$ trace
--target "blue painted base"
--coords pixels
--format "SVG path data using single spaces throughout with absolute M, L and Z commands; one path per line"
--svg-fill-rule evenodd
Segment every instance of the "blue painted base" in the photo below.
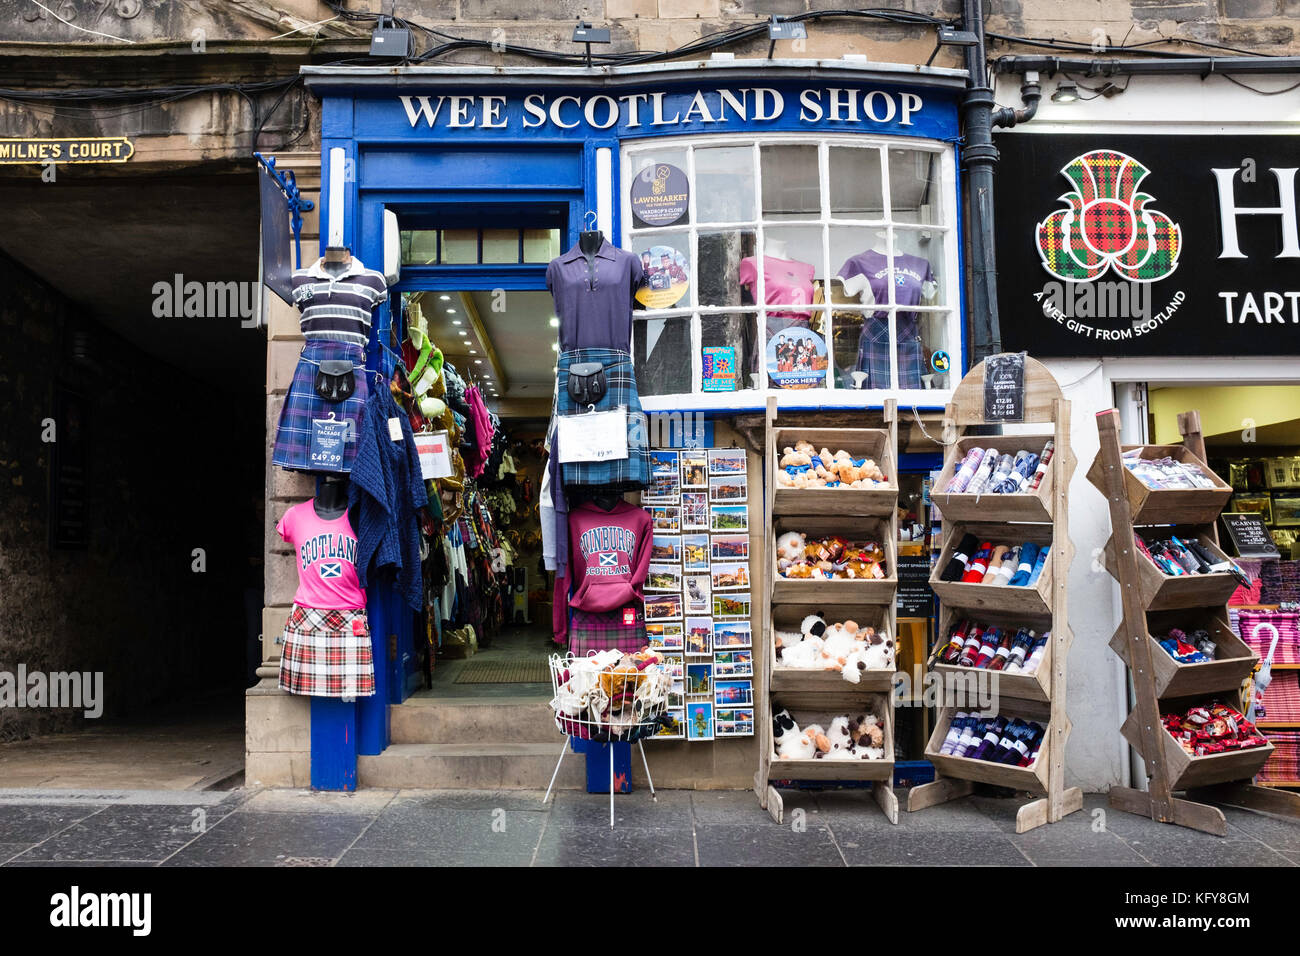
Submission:
M 571 738 L 572 747 L 575 753 L 586 754 L 587 793 L 610 793 L 610 746 L 614 748 L 613 761 L 614 789 L 616 793 L 628 793 L 632 791 L 631 774 L 631 745 L 625 742 L 616 742 L 611 745 Z
M 357 786 L 357 703 L 322 697 L 311 697 L 311 785 L 314 790 L 355 791 Z

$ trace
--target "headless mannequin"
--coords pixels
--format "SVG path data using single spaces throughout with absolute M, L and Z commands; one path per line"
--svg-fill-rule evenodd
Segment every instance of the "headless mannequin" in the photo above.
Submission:
M 592 496 L 591 501 L 598 507 L 607 512 L 611 512 L 623 499 L 621 495 L 605 493 L 601 493 Z
M 322 267 L 325 272 L 335 276 L 341 275 L 351 264 L 352 258 L 350 251 L 347 247 L 328 247 L 322 259 Z
M 579 240 L 579 249 L 585 256 L 589 276 L 594 275 L 594 256 L 604 243 L 603 233 L 598 230 L 588 230 L 580 233 Z
M 764 256 L 789 261 L 788 248 L 787 243 L 782 240 L 771 238 L 766 238 L 764 243 L 765 247 Z
M 348 478 L 344 476 L 328 475 L 319 482 L 316 495 L 313 501 L 313 509 L 316 515 L 323 520 L 334 520 L 346 513 L 348 505 Z

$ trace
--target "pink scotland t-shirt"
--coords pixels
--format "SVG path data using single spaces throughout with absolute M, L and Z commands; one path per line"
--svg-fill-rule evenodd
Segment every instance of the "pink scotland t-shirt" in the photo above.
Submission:
M 797 261 L 764 256 L 765 305 L 786 305 L 805 306 L 811 304 L 813 295 L 813 282 L 816 270 L 813 265 Z M 738 281 L 741 286 L 756 286 L 757 266 L 755 257 L 746 257 L 739 262 Z M 789 310 L 770 314 L 808 317 L 811 312 L 803 310 Z
M 331 520 L 321 519 L 314 510 L 314 500 L 309 500 L 289 508 L 275 528 L 283 539 L 294 546 L 300 583 L 293 602 L 304 607 L 323 609 L 360 609 L 366 606 L 365 594 L 359 585 L 355 562 L 357 554 L 357 540 L 346 512 L 338 518 Z

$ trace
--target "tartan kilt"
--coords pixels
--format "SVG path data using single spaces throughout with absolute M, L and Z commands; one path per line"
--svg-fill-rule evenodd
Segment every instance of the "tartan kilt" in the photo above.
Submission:
M 353 438 L 344 444 L 344 459 L 341 471 L 350 473 L 358 445 L 357 433 L 368 395 L 364 350 L 358 345 L 312 338 L 304 345 L 279 417 L 272 460 L 273 464 L 287 469 L 305 471 L 314 470 L 310 462 L 312 419 L 326 419 L 332 410 L 337 420 L 350 420 L 353 424 Z M 353 362 L 355 386 L 353 394 L 342 402 L 332 404 L 316 394 L 314 384 L 318 363 L 326 360 L 349 360 Z
M 563 485 L 607 486 L 611 491 L 641 490 L 649 484 L 649 445 L 648 422 L 640 404 L 633 363 L 629 353 L 613 349 L 590 348 L 570 350 L 561 354 L 557 366 L 558 390 L 556 400 L 556 415 L 572 415 L 589 409 L 579 409 L 568 394 L 568 369 L 573 364 L 598 361 L 604 366 L 607 391 L 592 411 L 608 411 L 623 407 L 628 411 L 628 458 L 602 462 L 574 462 L 561 464 Z
M 865 318 L 860 336 L 856 370 L 869 373 L 864 388 L 889 389 L 890 384 L 889 326 L 887 316 L 882 312 Z M 899 313 L 896 322 L 899 389 L 920 389 L 924 387 L 921 377 L 923 369 L 922 350 L 916 318 Z
M 295 604 L 286 622 L 279 671 L 279 688 L 293 694 L 336 698 L 372 696 L 375 692 L 374 671 L 370 631 L 365 609 L 322 609 L 308 608 Z M 355 633 L 354 624 L 361 622 L 360 633 Z
M 637 607 L 636 624 L 630 626 L 622 624 L 622 609 L 606 612 L 591 612 L 573 609 L 568 635 L 568 650 L 575 657 L 584 657 L 593 652 L 616 649 L 626 653 L 635 653 L 648 645 L 642 608 Z

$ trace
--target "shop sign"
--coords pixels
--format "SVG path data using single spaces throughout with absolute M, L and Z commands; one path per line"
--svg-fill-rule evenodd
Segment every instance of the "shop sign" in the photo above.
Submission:
M 1262 515 L 1253 513 L 1223 513 L 1221 518 L 1238 556 L 1244 558 L 1277 558 L 1280 554 Z
M 988 422 L 1022 422 L 1024 418 L 1025 400 L 1025 366 L 1026 354 L 1022 352 L 994 355 L 985 360 L 984 395 L 984 419 Z
M 134 152 L 133 143 L 125 137 L 82 137 L 75 138 L 0 139 L 0 164 L 49 164 L 122 163 L 130 159 Z
M 789 389 L 803 389 L 824 387 L 828 363 L 826 343 L 821 336 L 803 327 L 791 326 L 778 331 L 769 338 L 766 348 L 766 368 L 773 387 Z
M 660 227 L 674 225 L 686 216 L 689 203 L 689 187 L 686 173 L 677 166 L 664 163 L 655 163 L 648 166 L 634 177 L 630 190 L 630 206 L 638 226 Z
M 686 256 L 678 250 L 664 245 L 654 245 L 645 250 L 633 250 L 640 257 L 646 281 L 636 293 L 636 298 L 648 309 L 665 309 L 673 307 L 685 294 L 689 286 L 689 264 Z
M 1300 244 L 1295 147 L 1293 137 L 1036 134 L 1000 135 L 997 241 L 999 308 L 1004 347 L 1043 356 L 1300 355 Z

